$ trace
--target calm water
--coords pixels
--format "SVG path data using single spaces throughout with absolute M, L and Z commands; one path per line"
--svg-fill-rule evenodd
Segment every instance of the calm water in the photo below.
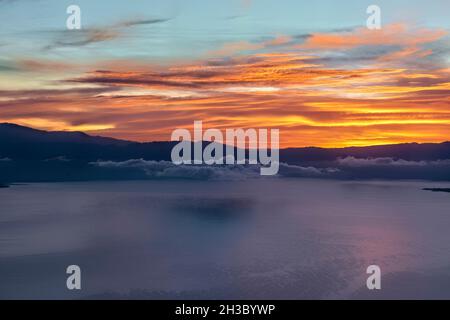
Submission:
M 450 298 L 450 194 L 422 191 L 422 187 L 450 187 L 449 183 L 405 182 L 348 182 L 296 179 L 259 179 L 243 181 L 169 181 L 30 184 L 0 190 L 0 298 L 269 298 L 273 299 L 394 298 Z M 366 290 L 366 267 L 375 263 L 382 268 L 382 290 L 375 292 Z M 82 291 L 67 291 L 65 268 L 73 263 L 82 268 Z

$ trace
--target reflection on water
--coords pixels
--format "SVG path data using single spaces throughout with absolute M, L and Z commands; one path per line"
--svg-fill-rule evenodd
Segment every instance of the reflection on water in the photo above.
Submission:
M 22 185 L 0 190 L 0 298 L 254 298 L 290 299 L 309 298 L 450 298 L 450 194 L 426 192 L 420 189 L 436 185 L 424 182 L 350 182 L 292 179 L 259 179 L 235 182 L 173 181 L 66 183 Z M 378 263 L 383 273 L 381 293 L 365 290 L 366 266 Z M 67 291 L 65 268 L 73 263 L 82 268 L 82 291 Z M 444 183 L 438 187 L 449 187 Z

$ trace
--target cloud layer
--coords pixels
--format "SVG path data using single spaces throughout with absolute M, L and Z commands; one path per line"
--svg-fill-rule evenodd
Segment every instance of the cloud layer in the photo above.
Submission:
M 206 128 L 279 128 L 281 132 L 281 146 L 316 146 L 331 147 L 369 145 L 408 142 L 439 142 L 447 139 L 450 134 L 450 69 L 447 62 L 450 47 L 446 30 L 411 26 L 404 24 L 391 24 L 378 31 L 355 28 L 336 31 L 274 36 L 261 39 L 222 43 L 217 49 L 195 59 L 162 63 L 141 59 L 95 60 L 90 64 L 34 59 L 8 60 L 1 63 L 2 67 L 23 75 L 39 74 L 39 81 L 28 89 L 0 89 L 0 120 L 51 130 L 85 130 L 98 134 L 139 141 L 169 140 L 171 132 L 177 128 L 191 128 L 194 120 L 202 120 Z M 144 19 L 122 22 L 107 30 L 90 29 L 64 40 L 56 40 L 50 45 L 83 47 L 93 42 L 114 41 L 124 29 L 145 24 L 161 24 L 165 19 Z
M 424 161 L 410 161 L 388 157 L 382 158 L 357 158 L 349 156 L 332 162 L 317 162 L 315 166 L 292 165 L 285 163 L 279 163 L 279 171 L 276 177 L 281 178 L 312 178 L 335 179 L 415 179 L 446 180 L 450 179 L 450 160 Z M 124 161 L 102 161 L 92 162 L 91 166 L 117 171 L 136 170 L 140 170 L 144 179 L 178 179 L 201 180 L 223 180 L 270 179 L 274 176 L 260 176 L 260 165 L 175 165 L 169 161 L 158 161 L 138 159 L 131 159 Z
M 161 179 L 183 179 L 206 180 L 237 180 L 261 178 L 268 177 L 260 175 L 260 165 L 175 165 L 171 162 L 167 161 L 158 161 L 138 159 L 131 159 L 124 161 L 99 161 L 91 163 L 91 165 L 103 168 L 118 169 L 141 169 L 148 178 Z M 289 165 L 285 163 L 279 163 L 279 177 L 329 177 L 340 170 L 333 168 L 326 168 L 304 167 L 296 165 Z
M 376 158 L 357 158 L 350 156 L 349 157 L 341 158 L 336 161 L 340 166 L 351 167 L 361 167 L 384 166 L 438 166 L 450 166 L 450 159 L 433 161 L 411 161 L 400 159 L 395 159 L 390 157 Z

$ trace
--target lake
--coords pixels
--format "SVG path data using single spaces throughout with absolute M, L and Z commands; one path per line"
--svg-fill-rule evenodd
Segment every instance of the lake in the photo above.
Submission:
M 425 187 L 450 187 L 450 183 L 434 183 L 419 181 L 342 181 L 277 178 L 263 178 L 238 181 L 184 181 L 170 180 L 111 182 L 33 183 L 0 190 L 0 299 L 39 299 L 104 299 L 345 299 L 450 298 L 450 193 L 423 191 Z M 83 289 L 71 291 L 66 288 L 66 267 L 73 264 L 81 266 Z M 382 272 L 382 290 L 367 290 L 366 285 L 366 268 L 373 264 L 379 265 Z

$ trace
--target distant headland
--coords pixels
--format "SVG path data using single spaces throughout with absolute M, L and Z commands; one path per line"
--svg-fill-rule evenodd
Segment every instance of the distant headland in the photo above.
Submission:
M 423 190 L 435 192 L 443 192 L 450 193 L 450 188 L 423 188 Z

